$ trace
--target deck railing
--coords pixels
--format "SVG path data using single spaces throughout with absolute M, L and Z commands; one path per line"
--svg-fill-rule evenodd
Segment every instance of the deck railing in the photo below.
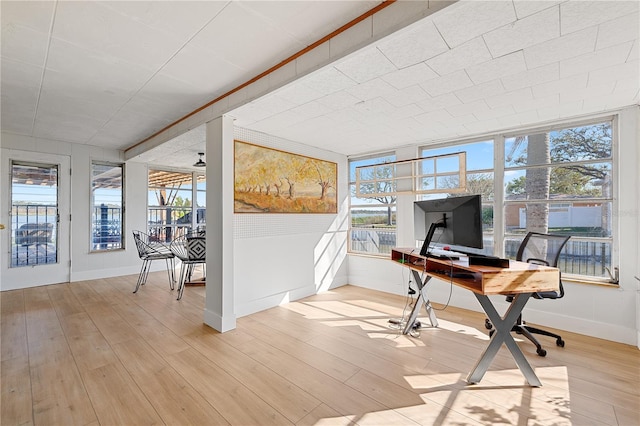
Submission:
M 560 257 L 558 266 L 563 273 L 596 277 L 609 277 L 606 267 L 611 269 L 611 242 L 570 240 L 565 247 Z M 351 228 L 350 233 L 350 252 L 377 255 L 385 255 L 390 253 L 392 248 L 396 247 L 396 231 L 384 228 L 367 227 L 369 228 Z M 522 239 L 513 238 L 505 240 L 505 256 L 514 259 Z M 493 253 L 492 239 L 485 240 L 483 253 Z
M 12 206 L 11 219 L 11 233 L 12 237 L 11 250 L 11 267 L 30 266 L 57 262 L 57 206 L 53 205 L 27 204 L 16 204 Z
M 92 244 L 92 249 L 97 250 L 116 249 L 122 247 L 122 210 L 118 207 L 110 207 L 103 205 L 94 207 L 93 214 L 93 224 L 92 233 L 93 237 Z

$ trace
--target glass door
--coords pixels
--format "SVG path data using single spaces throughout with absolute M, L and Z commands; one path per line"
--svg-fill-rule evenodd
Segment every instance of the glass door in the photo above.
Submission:
M 59 222 L 58 203 L 58 165 L 32 164 L 13 161 L 11 167 L 11 245 L 10 268 L 15 268 L 58 263 L 58 226 Z
M 7 195 L 10 209 L 6 229 L 3 233 L 2 246 L 8 248 L 2 262 L 2 290 L 50 284 L 70 281 L 70 260 L 69 169 L 69 157 L 63 156 L 12 151 L 8 154 L 8 174 L 3 176 L 3 187 L 8 188 Z

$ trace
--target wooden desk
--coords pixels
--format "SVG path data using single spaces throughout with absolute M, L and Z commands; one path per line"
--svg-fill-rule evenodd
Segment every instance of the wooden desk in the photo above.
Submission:
M 500 268 L 488 266 L 470 265 L 464 258 L 456 261 L 428 258 L 419 255 L 414 248 L 397 248 L 392 250 L 391 260 L 410 268 L 416 283 L 419 287 L 418 297 L 403 332 L 407 335 L 411 330 L 423 305 L 424 305 L 432 326 L 437 327 L 438 322 L 425 291 L 425 286 L 432 277 L 450 282 L 473 292 L 495 329 L 488 346 L 467 378 L 467 383 L 474 384 L 480 381 L 503 343 L 507 346 L 518 366 L 530 385 L 540 387 L 541 383 L 511 334 L 511 330 L 533 292 L 558 290 L 560 281 L 559 270 L 555 268 L 510 260 L 509 268 Z M 500 316 L 488 295 L 515 295 L 504 316 Z

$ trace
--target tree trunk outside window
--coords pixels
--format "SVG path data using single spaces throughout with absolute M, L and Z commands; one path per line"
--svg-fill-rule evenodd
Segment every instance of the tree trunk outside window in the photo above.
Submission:
M 549 204 L 545 201 L 549 198 L 550 178 L 550 169 L 548 166 L 550 162 L 550 142 L 549 133 L 530 135 L 527 138 L 527 165 L 547 165 L 547 166 L 532 168 L 526 170 L 526 179 L 525 188 L 528 200 L 545 200 L 539 203 L 528 204 L 526 210 L 526 232 L 533 232 L 548 233 Z

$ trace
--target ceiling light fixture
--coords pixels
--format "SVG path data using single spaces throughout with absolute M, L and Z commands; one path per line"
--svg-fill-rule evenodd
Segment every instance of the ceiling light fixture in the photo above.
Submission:
M 200 157 L 197 162 L 192 165 L 195 167 L 205 167 L 206 165 L 205 161 L 203 161 L 203 159 L 204 153 L 201 152 L 197 154 L 200 156 Z

